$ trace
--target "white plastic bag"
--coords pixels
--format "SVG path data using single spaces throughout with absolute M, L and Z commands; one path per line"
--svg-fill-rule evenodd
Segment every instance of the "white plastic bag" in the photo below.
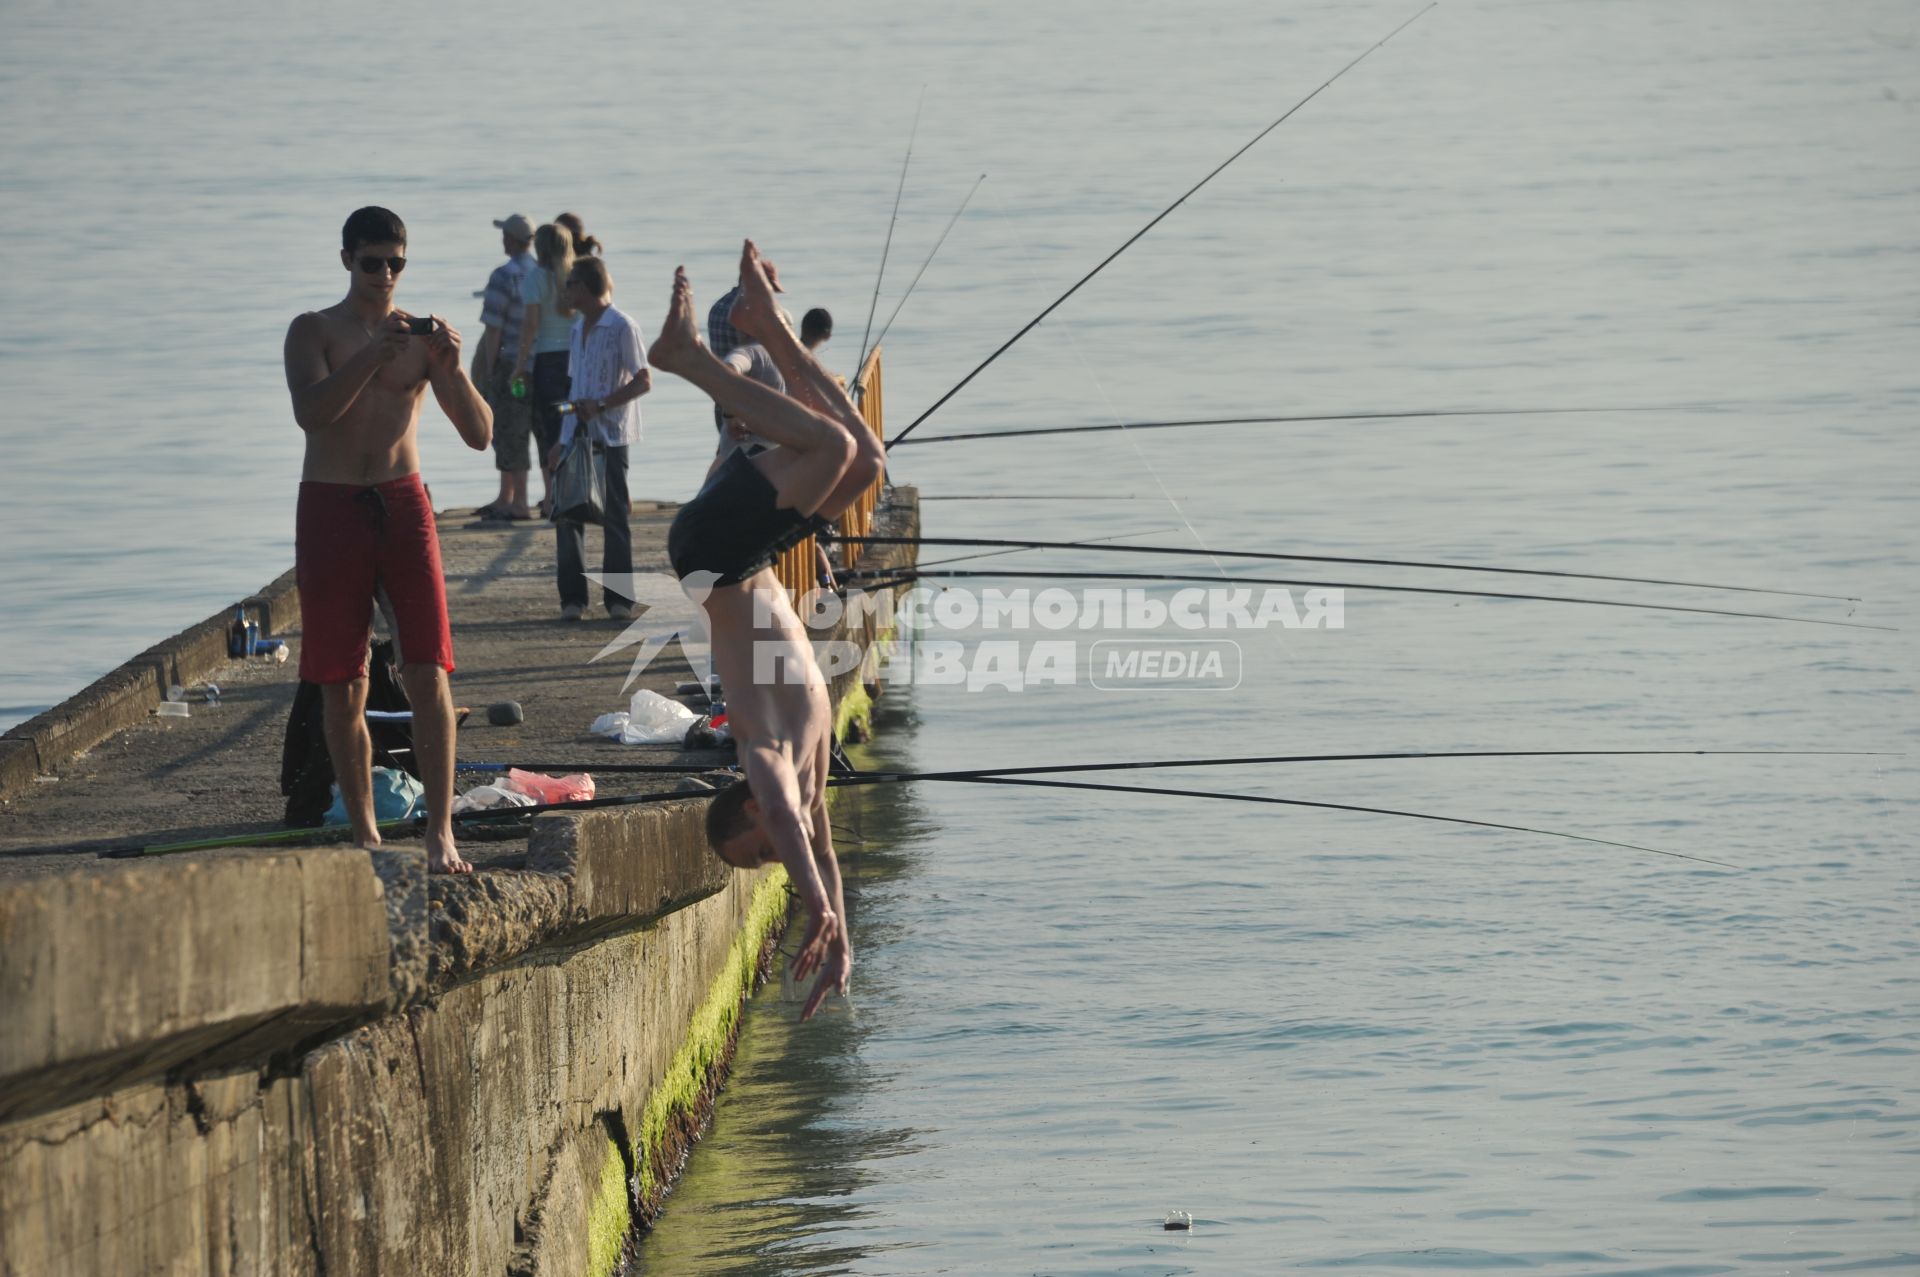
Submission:
M 495 785 L 483 785 L 471 789 L 454 800 L 452 810 L 454 814 L 477 810 L 484 810 L 501 807 L 534 806 L 537 800 L 532 797 L 504 787 Z
M 591 734 L 618 740 L 623 736 L 630 716 L 626 711 L 616 711 L 603 714 L 595 719 L 589 730 Z
M 643 688 L 633 694 L 628 711 L 604 714 L 597 718 L 590 729 L 593 734 L 607 736 L 629 745 L 652 744 L 679 744 L 684 740 L 687 730 L 699 717 L 677 701 Z
M 629 718 L 621 738 L 627 744 L 678 744 L 684 739 L 687 729 L 699 716 L 678 702 L 647 689 L 642 689 L 634 693 L 629 705 Z

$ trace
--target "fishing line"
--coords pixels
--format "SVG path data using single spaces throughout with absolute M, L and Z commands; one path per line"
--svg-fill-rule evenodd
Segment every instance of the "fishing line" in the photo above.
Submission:
M 908 169 L 927 86 L 923 84 L 910 131 L 910 135 L 896 192 L 896 198 L 883 248 L 883 254 L 870 306 L 869 314 L 860 349 L 860 361 L 856 368 L 864 364 L 867 347 L 867 337 L 872 333 L 872 324 L 884 275 Z
M 1133 244 L 1252 147 L 1372 53 L 1438 4 L 1434 0 L 1354 59 L 1263 129 L 1128 239 L 999 347 L 885 446 L 890 449 L 908 435 L 1043 320 Z
M 1377 814 L 1541 835 L 1655 854 L 1740 871 L 1744 868 L 1728 862 L 1657 848 L 1549 829 L 1395 809 L 1227 792 L 1171 788 L 1126 786 L 1084 782 L 1060 781 L 998 776 L 973 776 L 954 779 L 960 783 L 1010 785 L 1120 793 L 1146 794 L 1258 803 L 1368 814 Z
M 1131 435 L 1123 430 L 1123 434 L 1135 456 L 1150 474 L 1163 497 L 1167 500 L 1202 550 L 1212 562 L 1222 578 L 1227 578 L 1228 574 L 1218 558 L 1214 557 L 1197 530 L 1166 486 L 1159 473 Z M 1073 353 L 1105 404 L 1110 417 L 1118 418 L 1111 396 L 1076 342 L 1069 327 L 1063 323 L 1061 331 Z
M 877 349 L 884 343 L 884 339 L 907 300 L 912 295 L 921 279 L 980 185 L 986 180 L 987 174 L 982 173 L 959 205 L 886 322 L 872 348 Z M 854 391 L 859 394 L 861 385 L 859 378 L 863 376 L 866 369 L 865 357 L 866 353 L 864 348 L 857 370 Z
M 1017 548 L 996 550 L 974 555 L 967 555 L 933 561 L 915 565 L 921 568 L 1027 552 L 1036 547 L 1023 546 Z M 1125 532 L 1079 542 L 1065 543 L 1072 546 L 1084 546 L 1134 535 L 1147 535 L 1153 532 L 1176 530 L 1170 526 L 1131 532 Z
M 1436 561 L 1420 561 L 1363 557 L 1245 551 L 1206 550 L 1210 558 L 1230 558 L 1265 561 L 1291 561 L 1393 567 L 1578 579 L 1754 593 L 1860 603 L 1858 597 L 1679 580 L 1544 569 L 1527 569 Z M 938 537 L 883 537 L 846 535 L 839 539 L 851 542 L 921 546 L 932 545 L 960 547 L 1017 547 L 1025 549 L 1088 548 L 1103 552 L 1192 555 L 1195 551 L 1187 547 L 1094 544 L 1101 538 L 1080 542 L 1054 542 L 1017 539 Z M 959 559 L 946 559 L 935 563 L 955 562 Z
M 914 446 L 941 442 L 1132 430 L 1263 424 L 1284 424 L 1379 420 L 1403 420 L 1478 416 L 1555 415 L 1709 410 L 1716 406 L 1709 404 L 1578 407 L 1426 410 L 1299 415 L 1231 417 L 1145 421 L 952 433 L 921 437 L 912 441 Z M 905 432 L 895 442 L 905 441 Z
M 1892 632 L 1898 632 L 1897 627 L 1851 622 L 1669 604 L 1644 603 L 1573 596 L 1556 596 L 1359 582 L 1324 581 L 1239 576 L 1227 578 L 1232 584 L 1273 585 L 1311 589 L 1347 589 L 1428 595 L 1562 603 L 1696 614 Z M 1163 574 L 1074 571 L 961 570 L 924 574 L 930 577 L 1022 579 L 1035 580 L 1105 580 L 1158 582 L 1187 581 L 1209 582 L 1213 579 L 1178 573 Z M 923 574 L 909 572 L 883 582 L 860 581 L 872 590 L 919 579 Z

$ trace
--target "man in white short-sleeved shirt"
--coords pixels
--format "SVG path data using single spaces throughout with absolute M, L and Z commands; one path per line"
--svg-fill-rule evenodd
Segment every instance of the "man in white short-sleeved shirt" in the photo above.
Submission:
M 641 411 L 637 400 L 652 388 L 640 326 L 612 304 L 613 283 L 603 260 L 589 257 L 577 260 L 565 284 L 569 304 L 576 310 L 569 350 L 570 398 L 575 410 L 562 419 L 559 439 L 547 462 L 556 467 L 580 429 L 586 429 L 606 460 L 603 576 L 632 573 L 628 483 L 629 449 L 641 439 Z M 588 584 L 584 572 L 584 526 L 561 520 L 556 523 L 559 592 L 564 620 L 581 620 L 588 604 Z M 611 618 L 623 621 L 631 617 L 630 601 L 603 587 L 603 601 Z

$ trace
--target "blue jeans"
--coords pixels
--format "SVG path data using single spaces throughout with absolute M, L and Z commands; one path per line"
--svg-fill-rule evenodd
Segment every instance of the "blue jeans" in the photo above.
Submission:
M 605 494 L 603 575 L 632 573 L 631 533 L 629 525 L 628 446 L 602 448 L 605 465 Z M 557 545 L 558 589 L 562 606 L 587 606 L 589 597 L 588 582 L 584 574 L 585 547 L 584 524 L 562 521 L 555 524 Z M 603 589 L 603 603 L 630 602 L 614 591 Z

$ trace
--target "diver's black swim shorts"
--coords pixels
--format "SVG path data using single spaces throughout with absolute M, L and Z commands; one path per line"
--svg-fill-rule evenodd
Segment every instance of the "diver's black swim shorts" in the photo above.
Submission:
M 777 508 L 777 491 L 742 450 L 736 450 L 721 464 L 698 494 L 678 511 L 669 531 L 667 546 L 672 569 L 681 579 L 700 571 L 715 573 L 721 585 L 740 583 L 774 562 L 781 554 L 807 536 L 832 527 L 828 519 L 804 516 L 792 508 Z

